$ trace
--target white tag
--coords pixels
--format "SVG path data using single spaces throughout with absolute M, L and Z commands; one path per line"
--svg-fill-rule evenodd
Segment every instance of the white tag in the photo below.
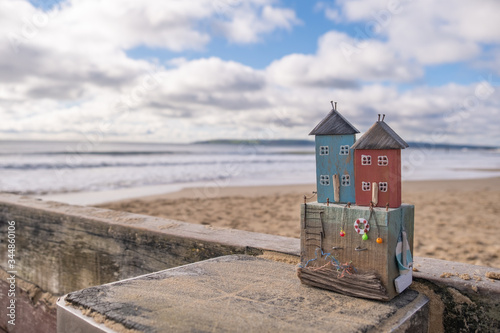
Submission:
M 397 277 L 394 281 L 395 288 L 398 293 L 399 293 L 403 292 L 406 288 L 410 286 L 412 282 L 412 269 L 410 268 L 408 272 Z

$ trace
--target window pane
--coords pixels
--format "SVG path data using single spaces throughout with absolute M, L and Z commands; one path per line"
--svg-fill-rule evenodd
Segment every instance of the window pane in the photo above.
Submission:
M 381 166 L 387 166 L 388 164 L 388 157 L 386 156 L 379 156 L 378 159 L 378 165 Z
M 342 175 L 341 185 L 344 186 L 350 186 L 350 175 Z

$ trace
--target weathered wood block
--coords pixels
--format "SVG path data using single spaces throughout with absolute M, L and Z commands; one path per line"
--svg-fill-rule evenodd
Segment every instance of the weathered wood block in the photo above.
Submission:
M 82 313 L 90 311 L 100 314 L 107 321 L 121 324 L 127 329 L 144 332 L 281 332 L 292 333 L 315 332 L 339 332 L 346 333 L 369 332 L 427 332 L 428 322 L 428 299 L 412 290 L 407 290 L 395 301 L 386 303 L 369 301 L 342 296 L 332 297 L 323 290 L 303 287 L 295 277 L 295 267 L 289 264 L 248 256 L 233 255 L 220 257 L 110 284 L 87 288 L 62 297 L 58 303 L 57 320 L 58 332 L 119 332 L 115 324 L 114 329 L 101 330 L 93 318 Z
M 329 205 L 315 202 L 301 205 L 301 268 L 297 271 L 302 283 L 336 291 L 348 295 L 388 301 L 398 295 L 394 285 L 394 280 L 400 275 L 396 259 L 396 246 L 402 230 L 406 232 L 411 253 L 413 253 L 414 213 L 414 205 L 403 204 L 398 208 L 374 208 L 370 218 L 370 207 L 350 206 L 335 204 Z M 354 227 L 354 222 L 361 218 L 367 220 L 370 226 L 367 240 L 362 240 L 362 235 L 357 233 Z M 340 263 L 343 269 L 327 264 L 332 262 Z M 345 233 L 344 238 L 340 236 L 342 229 Z M 377 243 L 377 238 L 381 238 L 383 243 Z

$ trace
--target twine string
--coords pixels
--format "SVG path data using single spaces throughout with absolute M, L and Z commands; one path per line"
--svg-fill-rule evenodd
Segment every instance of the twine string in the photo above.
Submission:
M 375 221 L 375 223 L 377 230 L 377 237 L 380 237 L 380 228 L 378 224 L 377 217 L 376 219 L 376 214 L 374 214 L 374 210 L 373 203 L 371 203 L 370 206 L 370 213 L 368 221 L 369 224 L 372 216 L 372 214 Z
M 304 268 L 308 266 L 310 262 L 315 261 L 324 257 L 324 260 L 328 261 L 323 265 L 318 267 L 314 267 L 308 268 L 313 271 L 317 271 L 327 267 L 328 265 L 332 265 L 333 268 L 340 274 L 339 278 L 344 277 L 346 273 L 351 275 L 357 272 L 356 268 L 352 264 L 352 262 L 341 263 L 330 253 L 324 253 L 322 249 L 319 246 L 315 251 L 315 258 L 308 260 L 305 265 Z M 321 252 L 321 255 L 318 253 Z

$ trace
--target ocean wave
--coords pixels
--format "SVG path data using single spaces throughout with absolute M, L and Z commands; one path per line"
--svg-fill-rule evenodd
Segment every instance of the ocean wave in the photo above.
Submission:
M 101 145 L 98 151 L 76 153 L 78 149 L 76 144 L 61 143 L 50 145 L 46 143 L 13 145 L 0 146 L 0 191 L 24 194 L 35 194 L 109 190 L 154 185 L 199 182 L 223 184 L 244 179 L 249 183 L 290 184 L 301 182 L 314 183 L 316 178 L 314 147 L 307 149 L 300 147 L 264 147 L 219 145 L 173 145 L 163 146 L 127 144 Z M 500 174 L 500 158 L 498 151 L 474 150 L 465 151 L 436 149 L 411 148 L 402 151 L 402 175 L 404 180 L 468 178 L 496 176 Z M 72 151 L 68 146 L 75 147 Z
M 263 159 L 256 160 L 248 159 L 238 160 L 233 159 L 221 161 L 219 160 L 211 161 L 200 161 L 174 162 L 124 162 L 112 161 L 114 162 L 74 163 L 70 162 L 66 163 L 13 163 L 0 165 L 0 170 L 22 170 L 59 169 L 79 169 L 102 168 L 110 168 L 114 167 L 118 168 L 135 167 L 161 167 L 184 166 L 197 166 L 220 165 L 253 164 L 265 164 L 288 163 L 310 163 L 310 160 L 298 159 L 294 160 L 290 159 Z
M 66 155 L 100 155 L 119 156 L 123 156 L 152 155 L 159 155 L 186 154 L 190 154 L 190 152 L 163 151 L 103 151 L 81 152 L 62 151 L 46 152 L 42 152 L 39 151 L 35 152 L 26 152 L 22 154 L 25 156 L 31 155 L 36 156 L 41 156 L 45 155 L 49 156 Z M 20 155 L 12 152 L 0 152 L 0 156 L 18 156 Z

